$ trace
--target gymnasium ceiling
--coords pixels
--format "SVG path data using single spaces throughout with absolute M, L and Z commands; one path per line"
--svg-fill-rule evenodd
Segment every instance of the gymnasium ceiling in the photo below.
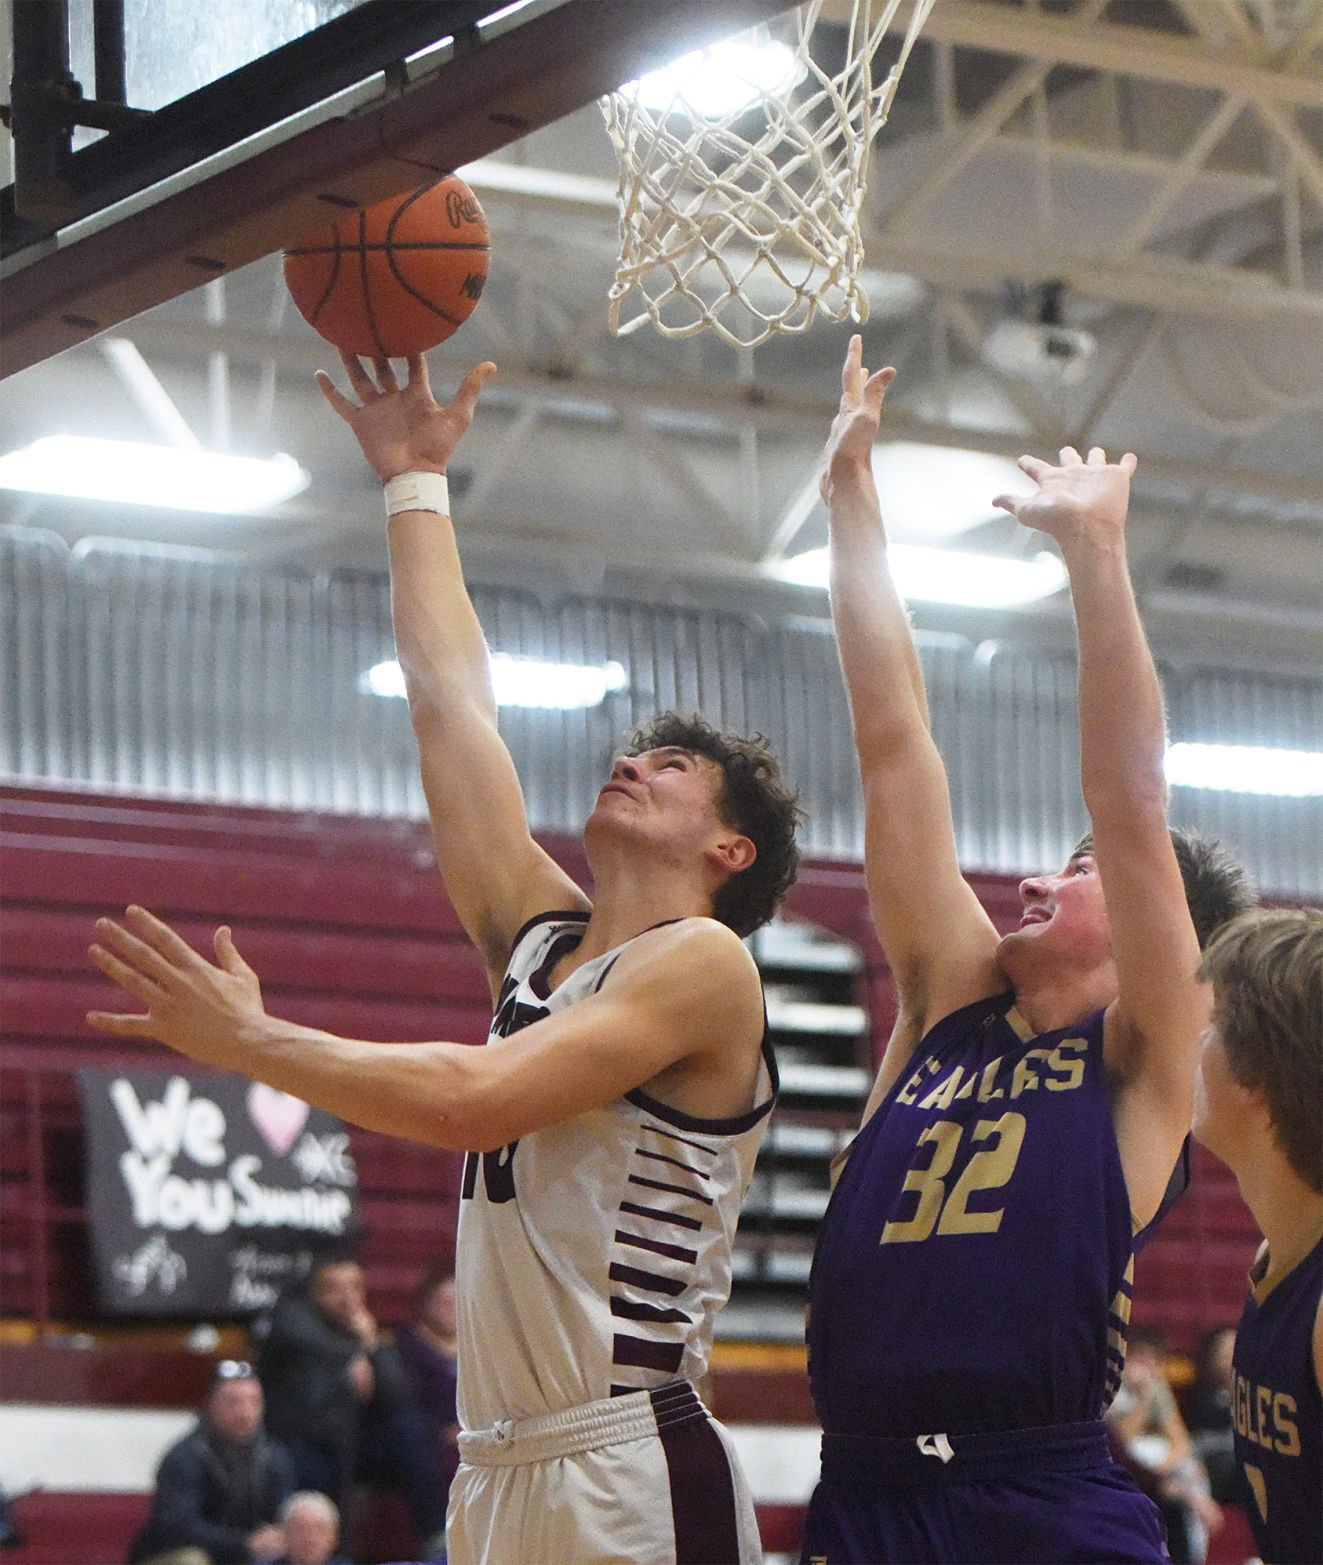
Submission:
M 1131 541 L 1134 571 L 1155 642 L 1163 656 L 1315 672 L 1323 659 L 1323 0 L 938 0 L 875 149 L 866 212 L 869 363 L 899 366 L 886 423 L 902 439 L 1009 455 L 1086 443 L 1139 454 Z M 615 164 L 598 108 L 590 105 L 466 169 L 493 228 L 493 269 L 482 304 L 458 337 L 429 356 L 435 385 L 449 386 L 468 361 L 489 355 L 501 367 L 456 464 L 461 544 L 474 575 L 555 593 L 597 591 L 821 616 L 823 594 L 778 583 L 776 563 L 826 540 L 814 464 L 834 407 L 848 325 L 827 325 L 738 352 L 709 336 L 666 342 L 647 328 L 619 340 L 606 331 L 606 302 L 616 248 Z M 3 494 L 4 521 L 58 532 L 227 551 L 263 567 L 378 570 L 384 565 L 379 497 L 351 439 L 319 398 L 311 374 L 335 358 L 290 305 L 273 255 L 127 321 L 113 335 L 132 341 L 202 442 L 255 454 L 289 451 L 312 473 L 312 486 L 273 515 L 217 518 Z M 161 438 L 98 339 L 0 381 L 0 442 L 6 450 L 58 429 L 142 439 Z M 1035 645 L 1061 645 L 1070 630 L 1060 596 L 1026 611 L 992 614 L 915 604 L 920 626 Z M 1035 330 L 1058 299 L 1063 326 L 1095 344 L 1064 378 Z M 1004 518 L 975 529 L 966 544 L 1032 553 Z

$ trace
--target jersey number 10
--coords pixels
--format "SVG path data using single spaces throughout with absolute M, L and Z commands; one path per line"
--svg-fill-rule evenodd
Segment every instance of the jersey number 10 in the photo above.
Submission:
M 518 1144 L 517 1140 L 503 1147 L 480 1154 L 466 1151 L 462 1177 L 461 1199 L 471 1199 L 475 1195 L 479 1164 L 482 1169 L 483 1181 L 489 1203 L 504 1204 L 514 1199 L 516 1194 L 513 1167 L 515 1154 Z

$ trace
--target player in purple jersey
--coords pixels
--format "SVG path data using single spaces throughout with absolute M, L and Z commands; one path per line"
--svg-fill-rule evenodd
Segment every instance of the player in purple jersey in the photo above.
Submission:
M 840 1174 L 819 1238 L 810 1293 L 810 1375 L 824 1431 L 823 1472 L 806 1525 L 804 1560 L 837 1565 L 884 1562 L 1161 1561 L 1165 1556 L 1157 1510 L 1109 1459 L 1101 1416 L 1123 1366 L 1135 1239 L 1159 1215 L 1190 1124 L 1198 1044 L 1208 1005 L 1196 977 L 1201 937 L 1244 904 L 1239 873 L 1210 845 L 1174 839 L 1165 819 L 1163 702 L 1127 575 L 1124 529 L 1134 458 L 1062 450 L 1059 466 L 1022 458 L 1037 493 L 995 503 L 1057 539 L 1067 564 L 1078 625 L 1082 786 L 1093 829 L 1061 870 L 1023 881 L 1021 926 L 1003 939 L 959 872 L 945 773 L 931 734 L 921 673 L 904 606 L 891 577 L 871 458 L 891 368 L 868 375 L 857 336 L 846 354 L 841 407 L 825 449 L 821 488 L 830 510 L 832 607 L 859 752 L 866 808 L 866 871 L 873 917 L 897 985 L 899 1010 L 860 1132 Z
M 1209 948 L 1202 969 L 1213 990 L 1213 1020 L 1204 1037 L 1194 1120 L 1195 1135 L 1230 1167 L 1265 1239 L 1253 1266 L 1233 1355 L 1232 1412 L 1235 1446 L 1255 1502 L 1250 1518 L 1261 1555 L 1271 1565 L 1318 1565 L 1323 1553 L 1323 910 L 1305 909 L 1246 913 L 1223 930 Z
M 444 1042 L 399 1045 L 345 1039 L 267 1015 L 256 975 L 238 954 L 228 929 L 217 930 L 213 965 L 143 908 L 130 907 L 124 924 L 100 919 L 93 962 L 142 1004 L 142 1015 L 90 1014 L 91 1025 L 121 1036 L 149 1035 L 199 1061 L 252 1075 L 370 1129 L 477 1154 L 511 1212 L 518 1206 L 513 1153 L 555 1127 L 593 1139 L 597 1152 L 624 1146 L 611 1171 L 621 1186 L 632 1178 L 635 1147 L 620 1128 L 639 1097 L 682 1122 L 724 1130 L 764 1124 L 773 1089 L 760 975 L 741 937 L 769 919 L 795 874 L 797 806 L 762 743 L 721 734 L 702 721 L 663 713 L 613 765 L 584 831 L 594 891 L 592 902 L 531 835 L 514 763 L 499 733 L 488 650 L 462 574 L 443 475 L 495 365 L 477 365 L 447 405 L 433 400 L 423 358 L 412 358 L 403 388 L 388 363 L 341 355 L 355 399 L 318 377 L 330 404 L 350 426 L 386 491 L 394 630 L 416 735 L 439 868 L 451 902 L 486 966 L 494 1001 L 503 1013 L 505 972 L 523 932 L 559 921 L 568 927 L 534 977 L 542 1005 L 510 1006 L 485 1049 Z M 655 1370 L 647 1384 L 607 1409 L 608 1383 L 569 1314 L 551 1317 L 550 1288 L 528 1286 L 515 1302 L 561 1354 L 563 1376 L 537 1413 L 558 1420 L 556 1462 L 589 1466 L 597 1451 L 635 1440 L 634 1487 L 597 1483 L 597 1512 L 578 1525 L 568 1483 L 551 1486 L 558 1562 L 601 1557 L 586 1528 L 651 1540 L 647 1565 L 696 1565 L 708 1519 L 750 1559 L 758 1544 L 752 1503 L 691 1389 L 673 1378 L 655 1410 L 649 1393 L 667 1375 L 655 1343 L 635 1347 L 634 1367 Z M 592 1305 L 708 1342 L 712 1317 L 726 1299 L 742 1165 L 715 1196 L 694 1196 L 714 1216 L 703 1235 L 700 1304 L 691 1311 L 619 1297 L 602 1264 Z M 471 1506 L 466 1539 L 504 1529 L 502 1544 L 452 1550 L 451 1558 L 509 1565 L 532 1557 L 523 1541 L 520 1507 Z M 635 1203 L 640 1223 L 661 1229 L 626 1237 L 667 1260 L 699 1253 L 668 1241 L 679 1226 L 703 1231 L 705 1220 Z M 482 1321 L 485 1294 L 501 1281 L 470 1267 L 462 1238 L 458 1260 L 461 1322 Z M 535 1451 L 544 1434 L 521 1429 L 529 1408 L 505 1408 L 482 1433 Z M 559 1394 L 571 1371 L 591 1368 L 602 1389 L 577 1403 Z M 645 1559 L 632 1542 L 614 1543 L 610 1554 Z M 461 1410 L 467 1378 L 462 1325 L 459 1376 Z M 557 1256 L 540 1257 L 554 1277 Z

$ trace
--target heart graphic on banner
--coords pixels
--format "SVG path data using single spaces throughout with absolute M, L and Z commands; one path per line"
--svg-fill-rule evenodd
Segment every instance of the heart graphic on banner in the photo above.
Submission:
M 295 1096 L 281 1092 L 263 1083 L 253 1083 L 248 1090 L 246 1102 L 250 1118 L 268 1145 L 276 1155 L 283 1156 L 287 1153 L 306 1122 L 309 1112 L 308 1104 Z

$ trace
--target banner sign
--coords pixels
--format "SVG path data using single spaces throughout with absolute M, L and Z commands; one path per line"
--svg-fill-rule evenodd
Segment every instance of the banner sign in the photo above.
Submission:
M 305 1276 L 318 1252 L 345 1249 L 357 1222 L 357 1175 L 342 1120 L 268 1086 L 220 1072 L 186 1076 L 163 1071 L 86 1069 L 77 1072 L 86 1142 L 86 1198 L 97 1298 L 102 1310 L 120 1315 L 223 1316 L 251 1313 L 269 1307 L 288 1284 Z

